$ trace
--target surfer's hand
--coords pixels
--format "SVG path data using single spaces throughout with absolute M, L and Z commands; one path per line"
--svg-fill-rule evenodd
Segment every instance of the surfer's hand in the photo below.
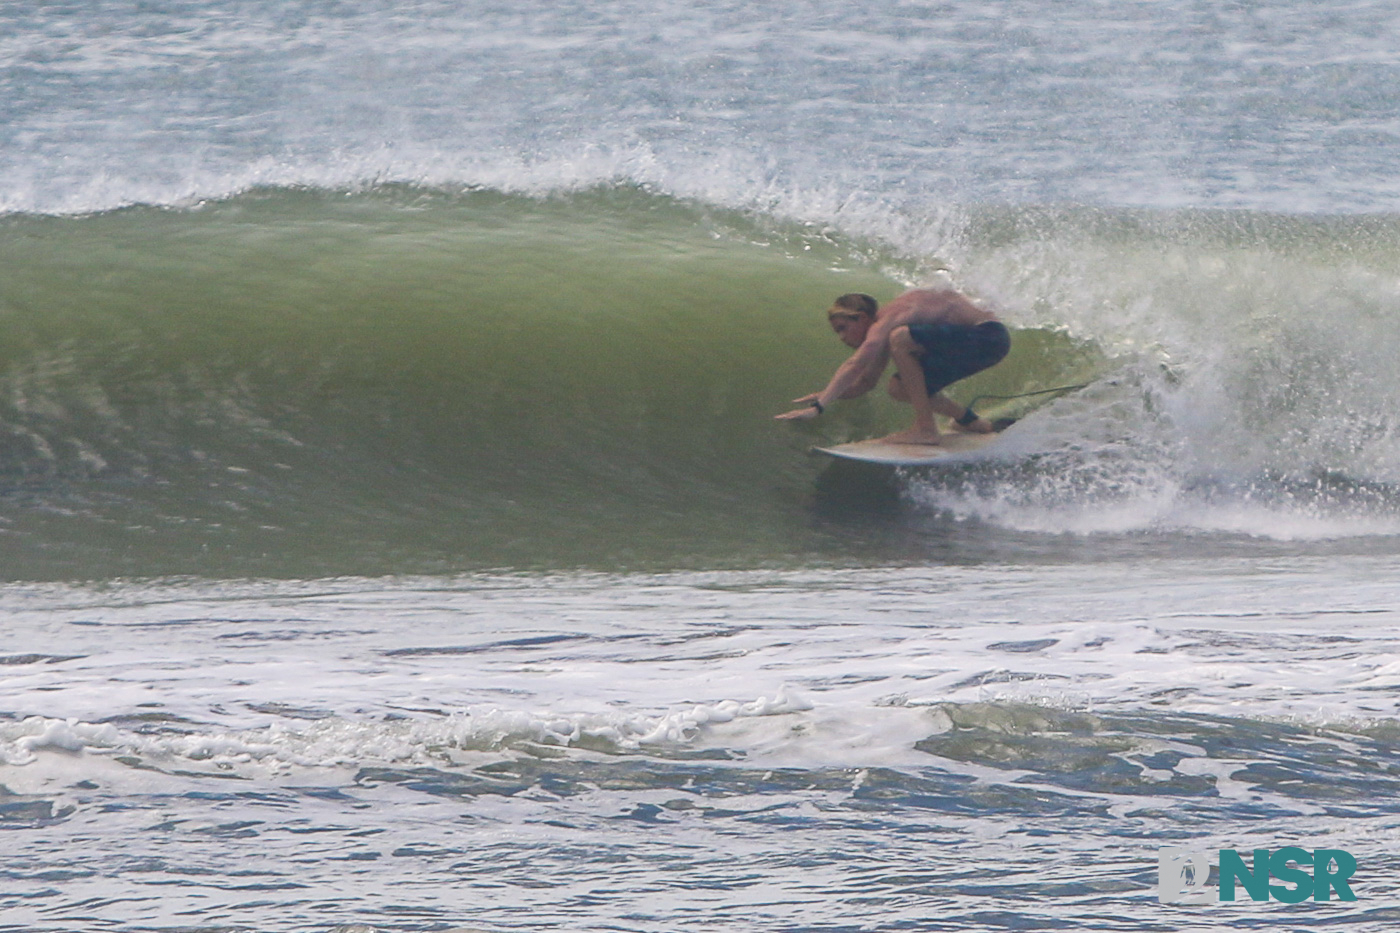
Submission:
M 792 404 L 808 404 L 818 398 L 820 394 L 819 392 L 814 392 L 792 400 Z
M 816 407 L 811 406 L 807 406 L 783 413 L 775 416 L 775 420 L 810 420 L 816 418 L 820 413 Z

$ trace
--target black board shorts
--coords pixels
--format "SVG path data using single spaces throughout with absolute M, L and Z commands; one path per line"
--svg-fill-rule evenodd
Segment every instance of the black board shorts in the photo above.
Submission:
M 977 325 L 932 324 L 916 323 L 908 325 L 910 336 L 925 350 L 920 360 L 923 369 L 928 394 L 932 395 L 955 382 L 995 365 L 1008 354 L 1010 347 L 1010 334 L 1006 327 L 998 321 L 987 321 Z

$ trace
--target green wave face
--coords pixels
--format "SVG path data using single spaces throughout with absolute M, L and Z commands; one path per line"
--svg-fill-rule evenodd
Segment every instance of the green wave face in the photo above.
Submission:
M 896 424 L 891 404 L 854 403 L 813 433 L 772 422 L 793 396 L 821 387 L 844 352 L 825 327 L 823 312 L 835 295 L 859 289 L 887 298 L 900 288 L 853 244 L 799 225 L 770 224 L 627 188 L 540 199 L 484 192 L 451 195 L 396 188 L 358 194 L 269 190 L 184 210 L 138 208 L 79 218 L 11 217 L 0 230 L 0 259 L 7 271 L 0 321 L 4 391 L 0 420 L 0 477 L 6 531 L 20 552 L 9 568 L 21 574 L 360 572 L 439 568 L 747 564 L 823 553 L 840 544 L 813 524 L 810 502 L 819 465 L 804 455 L 810 444 Z M 1030 375 L 1008 366 L 1003 387 Z M 1038 357 L 1045 378 L 1065 366 Z
M 11 577 L 206 574 L 221 576 L 408 572 L 481 569 L 722 567 L 940 559 L 966 553 L 969 517 L 1026 534 L 1075 528 L 1059 512 L 1038 523 L 1048 498 L 1074 509 L 1208 476 L 1162 438 L 1180 435 L 1193 392 L 1222 385 L 1262 428 L 1225 436 L 1243 472 L 1295 494 L 1315 467 L 1271 448 L 1289 399 L 1254 374 L 1315 359 L 1341 373 L 1339 351 L 1301 340 L 1296 326 L 1269 337 L 1240 308 L 1226 329 L 1201 304 L 1242 247 L 1227 231 L 1202 239 L 1100 218 L 1021 218 L 984 213 L 947 241 L 947 260 L 1003 296 L 1015 344 L 1007 362 L 953 389 L 962 401 L 1095 380 L 1092 388 L 1034 413 L 1015 465 L 926 479 L 836 470 L 807 449 L 902 427 L 909 413 L 878 392 L 837 406 L 813 426 L 773 422 L 794 397 L 821 388 L 847 351 L 827 330 L 823 313 L 836 294 L 860 290 L 888 300 L 939 263 L 813 225 L 709 207 L 629 186 L 542 197 L 390 187 L 357 192 L 267 190 L 180 209 L 135 208 L 83 217 L 9 216 L 0 226 L 0 527 Z M 1373 448 L 1337 464 L 1344 483 L 1389 482 Z M 1311 254 L 1340 235 L 1323 229 L 1273 247 Z M 978 404 L 989 414 L 1024 415 L 1053 398 Z M 1216 360 L 1182 358 L 1212 334 Z M 1375 258 L 1351 282 L 1374 280 Z M 978 538 L 993 553 L 1009 538 Z

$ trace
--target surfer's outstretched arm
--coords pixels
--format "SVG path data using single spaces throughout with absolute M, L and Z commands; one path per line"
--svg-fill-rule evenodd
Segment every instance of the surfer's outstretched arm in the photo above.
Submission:
M 839 367 L 826 388 L 821 391 L 796 399 L 795 403 L 807 403 L 803 407 L 775 416 L 776 420 L 806 420 L 817 417 L 835 400 L 856 397 L 865 393 L 876 384 L 888 361 L 887 340 L 873 329 L 870 334 L 857 350 Z
M 878 370 L 869 373 L 857 383 L 846 390 L 840 397 L 844 399 L 856 398 L 869 392 L 877 384 L 882 373 Z M 813 392 L 792 400 L 792 404 L 807 405 L 821 396 L 822 392 Z

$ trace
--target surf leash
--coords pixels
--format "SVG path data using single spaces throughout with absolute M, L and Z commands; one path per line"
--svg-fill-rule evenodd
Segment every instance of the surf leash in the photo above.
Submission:
M 989 399 L 996 400 L 1011 400 L 1053 393 L 1064 392 L 1087 388 L 1089 384 L 1077 384 L 1050 388 L 1012 395 L 1001 395 L 985 394 L 974 397 L 971 402 L 967 403 L 967 408 L 970 412 L 974 405 L 980 401 Z

